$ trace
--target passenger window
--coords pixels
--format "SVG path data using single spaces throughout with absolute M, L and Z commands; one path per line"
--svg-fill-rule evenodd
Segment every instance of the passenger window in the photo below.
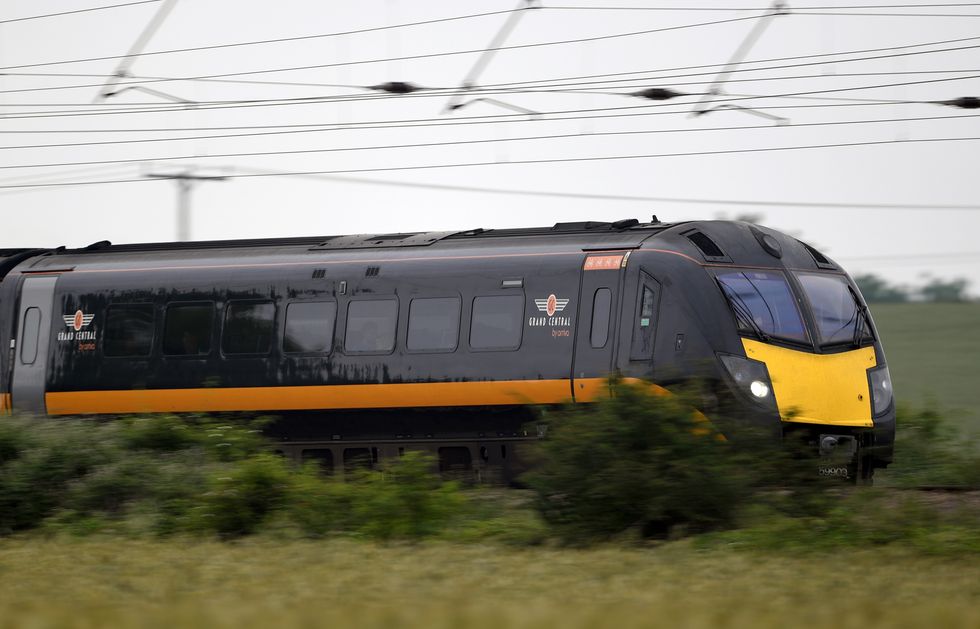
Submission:
M 366 352 L 387 353 L 394 349 L 395 343 L 398 301 L 393 300 L 371 300 L 353 301 L 349 304 L 346 330 L 345 335 L 345 350 L 353 352 Z
M 652 357 L 656 328 L 657 302 L 659 291 L 659 286 L 656 281 L 642 273 L 632 339 L 630 360 L 645 360 Z
M 284 351 L 288 353 L 330 353 L 332 344 L 336 317 L 337 306 L 336 302 L 294 302 L 287 306 L 283 347 Z
M 591 346 L 596 349 L 605 347 L 608 339 L 611 307 L 611 290 L 608 288 L 600 288 L 595 292 L 593 303 L 592 323 L 590 336 Z
M 210 345 L 214 315 L 214 305 L 210 303 L 169 305 L 166 312 L 163 345 L 163 352 L 167 355 L 185 356 L 192 355 L 207 355 L 210 351 Z
M 266 354 L 271 350 L 274 326 L 275 307 L 272 302 L 231 302 L 226 306 L 225 317 L 222 335 L 222 352 L 226 354 Z
M 504 296 L 496 296 L 476 297 L 473 302 L 470 336 L 470 346 L 475 349 L 517 349 L 520 345 L 523 326 L 524 299 L 523 295 L 508 295 Z
M 407 348 L 411 350 L 434 350 L 453 351 L 457 348 L 461 302 L 460 298 L 420 298 L 411 300 L 409 314 Z
M 134 304 L 132 305 L 110 305 L 107 310 L 103 349 L 104 355 L 111 357 L 145 357 L 151 353 L 154 334 L 154 306 L 150 304 Z
M 41 316 L 40 309 L 36 307 L 30 307 L 25 311 L 22 337 L 21 356 L 21 362 L 26 365 L 33 364 L 37 356 Z

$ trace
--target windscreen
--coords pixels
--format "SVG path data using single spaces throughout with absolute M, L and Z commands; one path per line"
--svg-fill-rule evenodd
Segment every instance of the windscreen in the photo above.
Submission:
M 786 278 L 780 271 L 734 271 L 717 274 L 717 279 L 731 306 L 740 330 L 756 334 L 764 340 L 769 336 L 800 342 L 808 342 L 806 330 L 794 297 Z
M 817 334 L 822 345 L 830 345 L 846 343 L 855 343 L 872 338 L 870 327 L 845 278 L 839 275 L 803 273 L 796 273 L 797 277 L 801 284 L 811 307 L 817 328 Z

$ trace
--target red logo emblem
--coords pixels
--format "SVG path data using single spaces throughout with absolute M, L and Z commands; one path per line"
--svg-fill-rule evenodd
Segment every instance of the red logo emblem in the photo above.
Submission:
M 77 310 L 73 315 L 64 315 L 63 320 L 67 327 L 71 328 L 77 332 L 90 325 L 94 318 L 94 315 L 90 314 L 84 314 L 81 310 Z
M 554 315 L 557 309 L 557 300 L 556 295 L 552 294 L 547 298 L 546 308 L 546 312 L 549 317 Z

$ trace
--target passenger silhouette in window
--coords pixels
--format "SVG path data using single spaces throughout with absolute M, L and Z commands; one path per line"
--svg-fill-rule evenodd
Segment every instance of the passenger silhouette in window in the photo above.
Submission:
M 182 335 L 182 346 L 185 354 L 200 354 L 200 343 L 198 337 L 189 331 L 184 331 Z

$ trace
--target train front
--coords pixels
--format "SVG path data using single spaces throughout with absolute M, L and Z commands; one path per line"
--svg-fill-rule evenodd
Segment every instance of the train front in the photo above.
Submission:
M 724 344 L 728 350 L 715 353 L 729 394 L 754 415 L 778 418 L 784 440 L 800 443 L 819 455 L 819 474 L 858 480 L 870 480 L 875 468 L 886 467 L 892 460 L 895 429 L 895 407 L 891 382 L 883 350 L 870 313 L 855 283 L 837 264 L 813 248 L 779 232 L 742 223 L 715 223 L 713 231 L 732 257 L 725 263 L 705 266 L 739 338 Z

